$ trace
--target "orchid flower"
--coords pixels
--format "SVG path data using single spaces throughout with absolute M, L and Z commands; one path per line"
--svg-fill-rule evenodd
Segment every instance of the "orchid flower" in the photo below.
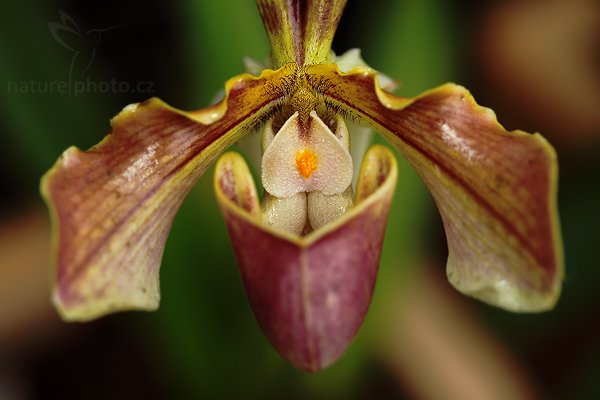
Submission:
M 70 146 L 41 180 L 41 190 L 52 215 L 55 271 L 53 302 L 64 320 L 89 320 L 117 311 L 136 309 L 155 310 L 159 303 L 159 266 L 173 219 L 187 193 L 217 157 L 214 181 L 216 197 L 226 223 L 247 295 L 258 323 L 276 350 L 295 367 L 311 371 L 323 369 L 339 358 L 358 331 L 372 297 L 390 205 L 397 181 L 397 164 L 391 151 L 378 144 L 364 152 L 370 128 L 379 133 L 412 164 L 431 192 L 441 214 L 448 242 L 447 278 L 459 291 L 507 310 L 529 312 L 551 309 L 558 299 L 563 273 L 562 248 L 556 204 L 557 164 L 555 151 L 541 135 L 503 129 L 491 110 L 478 106 L 466 88 L 449 83 L 410 99 L 391 95 L 392 81 L 368 67 L 356 49 L 337 57 L 330 48 L 346 0 L 257 0 L 258 5 L 272 48 L 270 67 L 261 71 L 256 63 L 247 64 L 254 75 L 245 73 L 226 81 L 224 99 L 211 107 L 189 112 L 178 110 L 156 98 L 127 106 L 111 121 L 112 133 L 86 152 Z M 262 199 L 243 158 L 238 153 L 221 153 L 247 135 L 255 138 Z

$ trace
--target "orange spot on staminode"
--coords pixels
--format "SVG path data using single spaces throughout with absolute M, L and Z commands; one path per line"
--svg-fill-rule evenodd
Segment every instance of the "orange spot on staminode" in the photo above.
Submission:
M 301 175 L 308 179 L 317 168 L 317 156 L 315 152 L 309 149 L 305 149 L 297 152 L 296 157 L 296 164 L 297 168 Z

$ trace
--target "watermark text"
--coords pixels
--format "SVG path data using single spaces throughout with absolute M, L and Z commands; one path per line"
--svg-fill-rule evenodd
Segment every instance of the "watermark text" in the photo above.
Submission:
M 142 81 L 134 83 L 113 79 L 109 81 L 95 81 L 88 77 L 84 79 L 72 81 L 42 81 L 33 79 L 21 81 L 8 81 L 7 86 L 8 93 L 13 94 L 66 94 L 76 97 L 85 94 L 146 94 L 154 92 L 154 82 L 150 81 Z

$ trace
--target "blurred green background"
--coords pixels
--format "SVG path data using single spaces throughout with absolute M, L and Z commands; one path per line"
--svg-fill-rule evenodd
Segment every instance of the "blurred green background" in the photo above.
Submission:
M 373 304 L 362 328 L 349 350 L 336 364 L 322 373 L 310 374 L 294 370 L 278 356 L 261 333 L 246 300 L 223 223 L 212 195 L 212 168 L 191 192 L 175 221 L 161 267 L 162 304 L 156 313 L 132 312 L 109 316 L 88 324 L 65 324 L 58 319 L 49 301 L 48 220 L 37 190 L 40 177 L 70 144 L 87 149 L 109 132 L 109 119 L 128 104 L 156 95 L 177 108 L 194 109 L 207 105 L 229 77 L 242 72 L 242 56 L 264 60 L 270 51 L 255 4 L 251 0 L 91 2 L 26 0 L 2 4 L 0 26 L 0 399 L 238 398 L 243 399 L 563 398 L 600 399 L 600 253 L 595 251 L 600 243 L 600 3 L 594 0 L 515 1 L 417 0 L 349 1 L 333 46 L 337 53 L 359 46 L 367 63 L 399 81 L 398 94 L 410 96 L 450 80 L 468 86 L 480 104 L 493 108 L 506 128 L 542 132 L 557 148 L 561 166 L 559 202 L 567 268 L 562 297 L 554 311 L 537 315 L 517 315 L 498 310 L 457 294 L 445 281 L 446 246 L 441 221 L 430 196 L 410 167 L 402 160 L 399 183 L 389 223 Z M 81 32 L 114 27 L 97 36 L 60 43 L 52 34 L 48 23 L 61 21 L 60 10 L 74 20 Z M 92 61 L 69 68 L 74 53 L 65 44 L 78 49 Z M 86 83 L 79 94 L 64 89 L 69 80 Z

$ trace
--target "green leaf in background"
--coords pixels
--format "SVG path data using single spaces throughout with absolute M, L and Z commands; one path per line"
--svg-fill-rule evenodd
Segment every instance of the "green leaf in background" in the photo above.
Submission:
M 68 95 L 60 84 L 66 84 L 69 78 L 70 52 L 54 40 L 48 28 L 48 22 L 60 19 L 56 9 L 40 7 L 38 2 L 26 0 L 6 6 L 10 9 L 0 17 L 1 32 L 0 49 L 2 60 L 0 64 L 0 78 L 3 94 L 0 98 L 0 106 L 3 126 L 7 129 L 2 134 L 2 143 L 6 143 L 14 151 L 11 155 L 16 160 L 28 160 L 21 164 L 20 172 L 24 180 L 37 184 L 39 177 L 65 148 L 74 143 L 84 148 L 88 147 L 109 130 L 108 117 L 114 113 L 106 96 L 82 96 L 75 98 Z

